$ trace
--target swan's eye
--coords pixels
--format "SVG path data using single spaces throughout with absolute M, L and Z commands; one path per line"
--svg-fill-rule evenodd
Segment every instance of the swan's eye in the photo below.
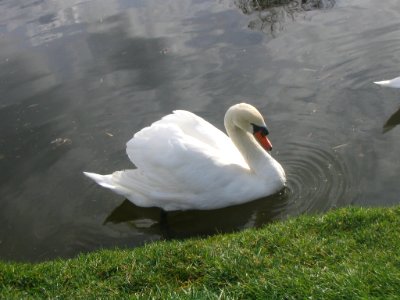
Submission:
M 251 124 L 253 127 L 253 134 L 258 133 L 256 132 L 260 132 L 262 136 L 265 136 L 269 134 L 269 131 L 267 127 L 265 126 L 259 126 L 252 123 Z

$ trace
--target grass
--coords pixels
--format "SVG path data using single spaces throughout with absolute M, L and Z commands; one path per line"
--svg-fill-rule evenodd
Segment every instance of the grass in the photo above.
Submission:
M 362 298 L 391 299 L 400 299 L 400 207 L 389 208 L 345 208 L 317 216 L 304 216 L 272 224 L 260 229 L 248 230 L 238 233 L 184 241 L 158 242 L 131 250 L 104 250 L 66 260 L 57 260 L 35 264 L 0 262 L 0 299 L 51 298 L 98 299 L 106 298 L 205 299 L 358 299 Z

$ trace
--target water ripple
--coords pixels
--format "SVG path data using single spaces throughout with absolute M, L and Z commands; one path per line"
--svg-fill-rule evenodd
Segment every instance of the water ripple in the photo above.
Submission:
M 351 201 L 352 196 L 350 194 L 354 179 L 348 167 L 337 152 L 330 148 L 324 149 L 320 145 L 304 142 L 294 142 L 288 144 L 285 150 L 280 153 L 282 163 L 286 171 L 288 180 L 287 185 L 287 192 L 288 201 L 286 204 L 286 212 L 289 214 L 295 214 L 307 212 L 316 212 L 325 211 L 335 206 L 343 205 L 343 201 Z

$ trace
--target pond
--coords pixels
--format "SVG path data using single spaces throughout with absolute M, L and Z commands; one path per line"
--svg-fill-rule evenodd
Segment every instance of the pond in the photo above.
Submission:
M 70 257 L 100 248 L 135 247 L 155 240 L 209 235 L 218 232 L 231 232 L 306 213 L 321 213 L 334 208 L 350 205 L 387 206 L 399 203 L 400 145 L 400 90 L 379 87 L 372 82 L 400 76 L 400 2 L 396 0 L 377 1 L 373 0 L 324 1 L 180 0 L 82 0 L 5 0 L 0 5 L 0 260 L 39 261 L 60 257 Z M 247 101 L 258 108 L 266 118 L 274 148 L 272 154 L 285 168 L 288 178 L 287 187 L 279 194 L 242 205 L 213 211 L 170 212 L 166 223 L 160 220 L 160 209 L 136 207 L 124 198 L 96 185 L 81 173 L 87 171 L 103 174 L 134 167 L 125 154 L 125 144 L 134 133 L 175 109 L 183 109 L 195 112 L 222 130 L 225 111 L 231 104 Z

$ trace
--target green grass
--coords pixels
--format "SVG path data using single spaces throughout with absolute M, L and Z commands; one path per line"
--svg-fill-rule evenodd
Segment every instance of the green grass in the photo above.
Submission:
M 0 263 L 0 299 L 40 298 L 107 299 L 111 298 L 202 299 L 298 299 L 372 299 L 400 299 L 400 207 L 375 209 L 353 208 L 340 209 L 321 216 L 305 216 L 271 224 L 261 229 L 248 230 L 238 233 L 185 241 L 159 242 L 131 250 L 107 250 L 81 255 L 73 259 L 52 261 L 36 264 Z

